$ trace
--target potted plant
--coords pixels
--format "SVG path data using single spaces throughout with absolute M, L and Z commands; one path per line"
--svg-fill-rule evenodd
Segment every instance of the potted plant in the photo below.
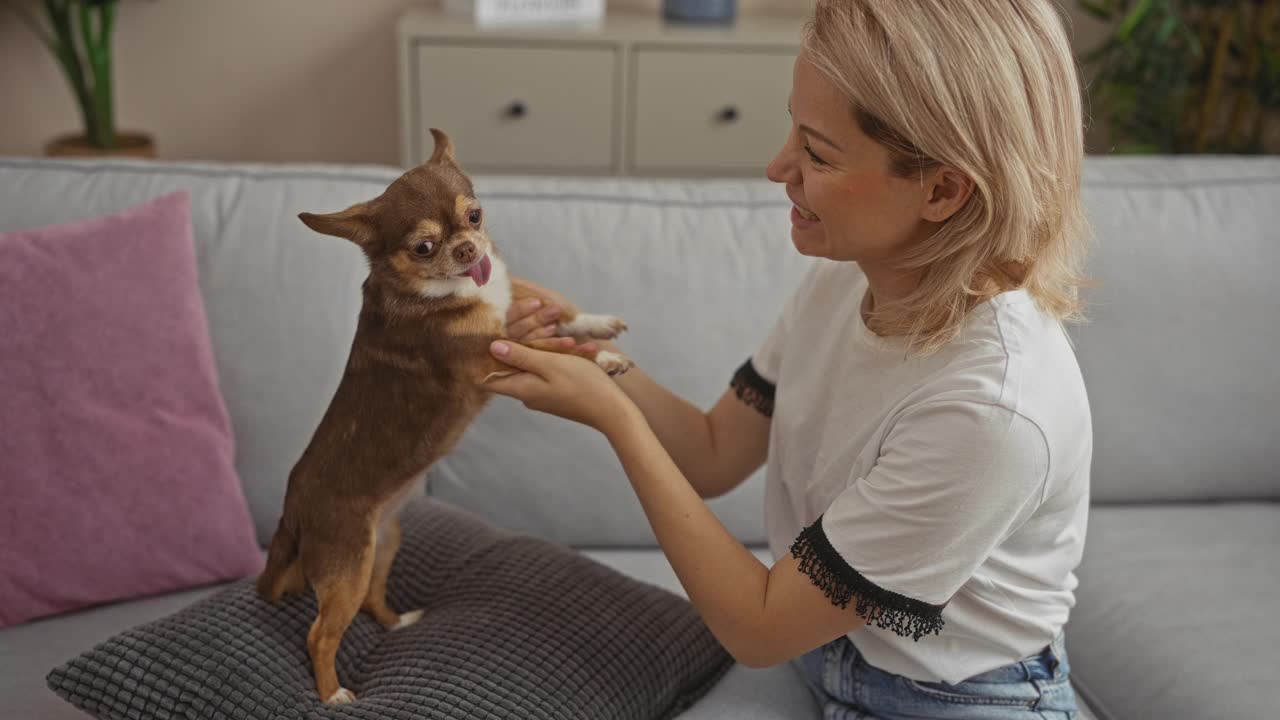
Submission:
M 1280 0 L 1078 0 L 1083 9 L 1112 24 L 1114 29 L 1102 46 L 1083 59 L 1097 73 L 1090 85 L 1092 112 L 1109 130 L 1111 146 L 1120 153 L 1276 153 L 1276 147 L 1268 147 L 1269 126 L 1280 112 Z
M 9 9 L 31 28 L 51 52 L 67 80 L 80 110 L 84 132 L 57 137 L 46 146 L 46 154 L 52 156 L 85 155 L 155 157 L 155 147 L 152 138 L 142 133 L 118 131 L 115 124 L 112 47 L 118 0 L 41 0 L 39 11 L 34 12 L 21 0 L 0 0 L 0 6 Z

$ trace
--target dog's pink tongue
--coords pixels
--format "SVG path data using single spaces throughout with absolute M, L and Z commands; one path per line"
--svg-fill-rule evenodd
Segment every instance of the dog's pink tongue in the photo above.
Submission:
M 487 284 L 490 278 L 492 267 L 490 259 L 487 255 L 483 259 L 471 267 L 467 272 L 477 285 L 482 287 Z

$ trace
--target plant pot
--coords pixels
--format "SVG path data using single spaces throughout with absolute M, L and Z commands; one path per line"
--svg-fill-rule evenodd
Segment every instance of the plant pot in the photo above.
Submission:
M 121 132 L 117 134 L 117 148 L 99 148 L 91 145 L 84 134 L 76 134 L 60 136 L 49 142 L 44 149 L 47 157 L 121 157 L 156 158 L 156 149 L 153 139 L 145 133 Z

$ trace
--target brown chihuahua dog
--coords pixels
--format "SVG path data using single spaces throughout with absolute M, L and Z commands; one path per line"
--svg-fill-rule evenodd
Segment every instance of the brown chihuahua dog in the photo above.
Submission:
M 386 603 L 387 578 L 400 542 L 399 509 L 427 468 L 448 453 L 491 396 L 482 385 L 489 377 L 515 372 L 490 357 L 489 343 L 504 335 L 506 310 L 514 298 L 541 297 L 537 286 L 510 278 L 485 228 L 483 212 L 470 182 L 457 163 L 450 139 L 434 128 L 435 147 L 431 160 L 399 177 L 377 198 L 329 215 L 300 214 L 300 219 L 315 232 L 347 238 L 364 250 L 370 266 L 352 349 L 340 384 L 311 441 L 290 474 L 282 515 L 256 589 L 273 604 L 285 593 L 315 589 L 319 611 L 306 640 L 319 695 L 328 704 L 351 702 L 355 695 L 339 685 L 334 662 L 343 634 L 362 608 L 388 629 L 404 627 L 421 619 L 422 610 L 397 615 Z M 618 317 L 580 314 L 573 307 L 563 307 L 558 334 L 578 339 L 614 337 L 626 327 Z M 632 363 L 620 354 L 594 351 L 553 339 L 528 342 L 531 347 L 584 355 L 612 374 L 626 371 Z

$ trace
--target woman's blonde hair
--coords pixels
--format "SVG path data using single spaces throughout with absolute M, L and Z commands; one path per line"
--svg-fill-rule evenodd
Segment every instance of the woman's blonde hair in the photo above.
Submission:
M 1001 292 L 1024 287 L 1044 311 L 1062 319 L 1078 319 L 1082 310 L 1078 295 L 1087 240 L 1080 188 L 1083 153 L 1081 94 L 1075 61 L 1059 15 L 1049 0 L 818 0 L 814 16 L 805 28 L 802 54 L 848 97 L 861 130 L 891 150 L 891 173 L 912 178 L 942 164 L 954 167 L 972 179 L 975 188 L 969 201 L 932 236 L 902 259 L 903 268 L 921 272 L 920 286 L 907 298 L 874 306 L 869 322 L 878 332 L 910 336 L 912 347 L 928 353 L 956 336 L 973 306 Z

